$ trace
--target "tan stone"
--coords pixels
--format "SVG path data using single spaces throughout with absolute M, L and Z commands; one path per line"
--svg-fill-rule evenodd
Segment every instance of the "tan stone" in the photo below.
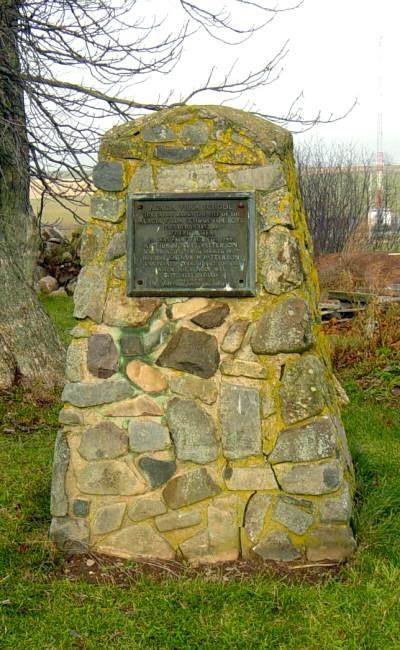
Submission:
M 231 490 L 270 490 L 277 489 L 278 487 L 274 474 L 270 466 L 265 464 L 246 467 L 227 467 L 224 472 L 227 488 Z
M 138 326 L 145 325 L 161 302 L 158 298 L 135 298 L 126 296 L 122 290 L 116 288 L 109 291 L 103 317 L 103 322 L 108 325 L 113 326 Z
M 155 558 L 169 560 L 174 559 L 175 555 L 174 551 L 167 541 L 160 536 L 153 528 L 150 524 L 140 524 L 130 526 L 107 537 L 102 544 L 96 546 L 98 551 L 128 559 L 144 559 Z
M 205 308 L 209 303 L 208 299 L 204 298 L 193 298 L 186 301 L 173 304 L 171 308 L 172 319 L 175 320 L 190 316 L 201 310 Z
M 188 375 L 184 375 L 180 376 L 174 376 L 169 379 L 170 387 L 173 392 L 186 397 L 199 399 L 207 404 L 211 404 L 216 401 L 218 394 L 217 384 L 214 379 L 204 379 L 200 377 Z
M 134 521 L 138 521 L 166 513 L 167 509 L 160 496 L 156 495 L 144 495 L 136 498 L 133 503 L 128 512 L 129 518 Z
M 161 416 L 163 412 L 161 405 L 151 398 L 146 395 L 139 395 L 138 397 L 115 404 L 105 412 L 105 415 L 111 417 L 133 417 L 145 415 Z
M 227 375 L 236 377 L 241 376 L 259 379 L 265 379 L 267 376 L 267 372 L 265 368 L 258 363 L 237 359 L 225 359 L 221 365 L 221 373 Z
M 129 379 L 145 392 L 152 393 L 160 392 L 166 389 L 167 385 L 166 379 L 159 370 L 139 360 L 134 360 L 129 362 L 126 368 L 126 373 Z

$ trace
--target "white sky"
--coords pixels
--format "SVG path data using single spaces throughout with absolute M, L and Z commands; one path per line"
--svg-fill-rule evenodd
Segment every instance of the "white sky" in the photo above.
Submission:
M 332 112 L 340 115 L 357 99 L 357 105 L 348 117 L 337 123 L 315 128 L 307 134 L 295 137 L 297 142 L 312 135 L 339 142 L 348 141 L 356 142 L 373 152 L 376 148 L 377 116 L 381 102 L 383 117 L 383 148 L 392 162 L 400 162 L 400 132 L 398 127 L 400 102 L 399 59 L 400 0 L 304 0 L 304 5 L 295 11 L 282 14 L 249 42 L 235 47 L 226 47 L 201 35 L 194 37 L 180 64 L 172 74 L 162 78 L 152 78 L 147 84 L 136 86 L 132 98 L 154 100 L 160 92 L 162 96 L 173 86 L 177 96 L 204 80 L 210 65 L 215 64 L 218 70 L 226 69 L 238 57 L 238 64 L 256 69 L 264 59 L 268 60 L 285 40 L 289 39 L 289 53 L 283 63 L 283 73 L 277 82 L 228 103 L 241 108 L 256 108 L 266 113 L 285 114 L 292 100 L 303 90 L 302 106 L 305 117 L 313 117 L 320 109 L 326 117 Z M 146 7 L 149 14 L 167 15 L 171 29 L 183 19 L 184 15 L 174 0 L 140 0 L 141 6 Z M 214 94 L 197 98 L 194 103 L 220 103 L 221 98 Z M 251 19 L 251 11 L 242 7 L 236 14 L 236 23 Z M 224 0 L 209 0 L 208 7 L 223 6 Z M 382 76 L 382 100 L 379 102 L 379 68 Z M 225 5 L 231 9 L 234 0 L 225 0 Z M 277 6 L 288 6 L 290 2 L 281 0 Z M 381 58 L 378 44 L 382 36 Z

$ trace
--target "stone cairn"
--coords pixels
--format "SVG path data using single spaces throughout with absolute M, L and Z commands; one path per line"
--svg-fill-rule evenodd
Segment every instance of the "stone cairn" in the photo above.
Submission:
M 317 310 L 318 282 L 310 254 L 311 248 L 296 177 L 290 133 L 264 120 L 233 108 L 189 106 L 166 110 L 111 129 L 103 139 L 93 179 L 98 190 L 92 199 L 90 220 L 81 243 L 82 268 L 75 293 L 75 315 L 78 320 L 67 356 L 67 378 L 55 451 L 51 504 L 52 513 L 51 538 L 66 553 L 92 551 L 127 558 L 184 559 L 193 563 L 235 560 L 241 557 L 280 561 L 342 561 L 353 553 L 355 545 L 350 525 L 353 474 L 326 342 L 321 332 Z M 255 192 L 257 228 L 257 288 L 255 297 L 192 298 L 126 297 L 126 201 L 128 193 L 235 191 Z

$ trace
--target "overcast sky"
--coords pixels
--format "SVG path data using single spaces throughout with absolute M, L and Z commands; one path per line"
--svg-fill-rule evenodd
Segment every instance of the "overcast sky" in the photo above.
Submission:
M 340 142 L 351 140 L 375 153 L 376 147 L 377 115 L 380 109 L 383 115 L 383 148 L 392 162 L 400 162 L 399 105 L 399 56 L 400 0 L 304 0 L 303 6 L 291 12 L 284 13 L 247 43 L 229 48 L 200 35 L 193 39 L 174 75 L 151 80 L 147 86 L 136 86 L 134 97 L 154 99 L 155 94 L 166 93 L 172 84 L 176 97 L 205 79 L 207 68 L 214 63 L 219 71 L 225 69 L 238 57 L 238 66 L 257 68 L 264 59 L 268 60 L 285 40 L 289 38 L 289 52 L 282 64 L 284 68 L 279 80 L 269 86 L 258 89 L 247 96 L 229 101 L 230 105 L 257 109 L 270 114 L 285 114 L 292 100 L 302 91 L 305 95 L 301 103 L 305 117 L 313 117 L 320 109 L 326 118 L 331 112 L 340 115 L 357 99 L 357 104 L 349 116 L 338 123 L 314 128 L 311 134 Z M 141 0 L 141 5 L 158 14 L 166 15 L 171 28 L 183 19 L 184 15 L 174 0 Z M 235 14 L 236 25 L 256 17 L 248 9 L 241 7 Z M 220 103 L 220 98 L 215 95 L 195 99 L 195 103 Z M 210 0 L 209 7 L 223 6 L 223 0 Z M 288 1 L 280 0 L 276 6 L 289 7 Z M 230 9 L 235 3 L 231 0 L 224 2 Z M 310 135 L 295 136 L 297 142 Z M 377 46 L 381 37 L 382 47 Z

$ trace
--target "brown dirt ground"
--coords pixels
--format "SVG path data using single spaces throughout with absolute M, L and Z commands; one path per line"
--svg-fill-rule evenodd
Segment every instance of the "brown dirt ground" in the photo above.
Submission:
M 371 290 L 385 290 L 391 285 L 400 283 L 400 255 L 377 251 L 371 252 L 345 253 L 330 254 L 318 257 L 316 261 L 322 287 L 340 290 L 354 290 L 359 288 Z

